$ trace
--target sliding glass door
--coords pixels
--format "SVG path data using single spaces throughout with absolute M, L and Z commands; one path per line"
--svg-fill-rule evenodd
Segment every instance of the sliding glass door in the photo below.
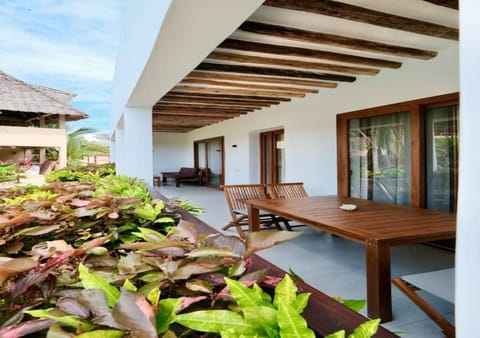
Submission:
M 224 164 L 223 166 L 224 140 L 222 136 L 215 138 L 197 141 L 194 142 L 195 158 L 195 166 L 205 171 L 205 183 L 206 185 L 219 188 L 220 186 L 224 184 Z

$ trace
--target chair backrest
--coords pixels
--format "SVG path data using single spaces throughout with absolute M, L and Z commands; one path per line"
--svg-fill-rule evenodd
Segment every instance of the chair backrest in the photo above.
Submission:
M 247 206 L 244 201 L 251 199 L 267 199 L 264 188 L 264 184 L 244 184 L 242 185 L 224 185 L 222 186 L 229 209 L 233 219 L 237 218 L 235 211 L 242 210 L 246 210 Z
M 308 195 L 306 191 L 302 182 L 295 182 L 291 183 L 287 183 L 267 184 L 265 185 L 267 190 L 268 196 L 273 199 L 296 198 L 307 197 Z
M 192 178 L 196 177 L 199 172 L 199 170 L 198 168 L 194 168 L 182 167 L 179 171 L 179 177 L 182 178 Z

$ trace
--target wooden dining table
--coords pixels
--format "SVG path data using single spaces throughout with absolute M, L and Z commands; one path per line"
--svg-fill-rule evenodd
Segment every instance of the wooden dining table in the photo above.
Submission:
M 391 260 L 390 247 L 395 246 L 455 238 L 456 234 L 456 215 L 451 213 L 354 198 L 331 195 L 327 196 L 315 196 L 302 198 L 280 199 L 247 200 L 249 219 L 249 231 L 259 231 L 259 210 L 263 210 L 279 216 L 365 245 L 366 276 L 367 292 L 367 315 L 371 318 L 379 318 L 384 322 L 392 321 L 391 274 Z M 343 204 L 354 204 L 357 210 L 347 211 L 340 208 Z

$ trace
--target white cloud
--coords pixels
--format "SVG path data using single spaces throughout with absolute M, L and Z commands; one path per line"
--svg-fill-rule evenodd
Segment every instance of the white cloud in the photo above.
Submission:
M 76 106 L 80 105 L 88 114 L 94 118 L 88 107 L 93 111 L 108 110 L 111 93 L 111 83 L 113 79 L 117 48 L 121 27 L 125 0 L 20 0 L 12 1 L 0 0 L 0 66 L 2 70 L 25 81 L 72 92 L 78 95 L 72 103 Z

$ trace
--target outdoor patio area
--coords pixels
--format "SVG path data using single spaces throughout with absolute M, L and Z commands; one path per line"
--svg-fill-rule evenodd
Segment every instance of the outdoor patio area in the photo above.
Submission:
M 308 228 L 303 227 L 296 230 L 302 231 L 303 235 L 294 240 L 261 252 L 260 256 L 287 271 L 291 269 L 309 284 L 321 291 L 332 296 L 339 296 L 343 298 L 366 299 L 364 249 L 363 245 Z M 154 188 L 160 193 L 168 198 L 175 198 L 188 200 L 191 204 L 205 208 L 205 212 L 197 217 L 213 227 L 219 230 L 231 220 L 227 205 L 222 191 L 196 185 L 182 184 L 180 188 L 176 188 L 174 182 Z M 392 248 L 392 277 L 454 267 L 454 253 L 425 245 L 409 245 Z M 443 337 L 442 332 L 428 317 L 403 294 L 392 286 L 394 320 L 383 326 L 403 337 Z M 425 293 L 421 293 L 424 298 L 449 320 L 453 323 L 454 313 L 454 306 L 443 300 Z M 232 228 L 224 233 L 235 235 L 237 230 Z

